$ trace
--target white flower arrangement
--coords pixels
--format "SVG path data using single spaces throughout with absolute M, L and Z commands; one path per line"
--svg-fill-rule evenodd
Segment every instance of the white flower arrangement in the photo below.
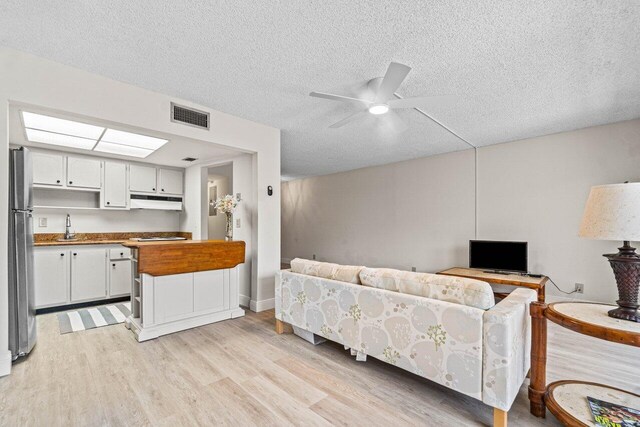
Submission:
M 230 195 L 226 195 L 223 197 L 217 199 L 214 206 L 217 211 L 221 213 L 229 214 L 233 213 L 239 202 L 234 196 Z

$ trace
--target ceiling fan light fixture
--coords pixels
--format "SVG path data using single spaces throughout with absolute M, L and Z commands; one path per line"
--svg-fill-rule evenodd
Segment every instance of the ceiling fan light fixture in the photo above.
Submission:
M 381 115 L 387 113 L 389 110 L 389 106 L 385 104 L 375 104 L 371 106 L 370 106 L 368 110 L 370 114 L 377 115 Z

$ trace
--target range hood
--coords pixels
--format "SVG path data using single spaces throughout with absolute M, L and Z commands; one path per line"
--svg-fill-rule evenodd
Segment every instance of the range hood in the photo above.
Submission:
M 142 209 L 163 210 L 182 211 L 182 197 L 161 196 L 153 195 L 149 195 L 131 194 L 130 209 Z

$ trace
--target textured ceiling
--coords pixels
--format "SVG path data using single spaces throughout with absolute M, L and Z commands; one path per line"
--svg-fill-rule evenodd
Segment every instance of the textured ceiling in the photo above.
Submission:
M 403 96 L 457 94 L 460 100 L 452 107 L 431 109 L 433 115 L 475 145 L 486 145 L 640 117 L 640 2 L 620 0 L 494 1 L 301 1 L 261 2 L 241 0 L 227 1 L 44 1 L 4 0 L 0 5 L 0 44 L 163 93 L 195 101 L 204 105 L 282 129 L 282 172 L 285 177 L 317 175 L 463 149 L 468 146 L 413 110 L 400 113 L 410 126 L 405 133 L 393 134 L 372 117 L 339 129 L 326 128 L 356 108 L 307 96 L 313 90 L 356 95 L 370 78 L 383 75 L 390 60 L 404 63 L 414 68 L 397 92 Z

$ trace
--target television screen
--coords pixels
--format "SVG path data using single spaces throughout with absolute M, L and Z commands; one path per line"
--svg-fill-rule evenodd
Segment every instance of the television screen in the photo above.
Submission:
M 469 264 L 470 268 L 505 271 L 524 272 L 528 272 L 527 257 L 527 242 L 490 241 L 470 240 L 469 247 Z

